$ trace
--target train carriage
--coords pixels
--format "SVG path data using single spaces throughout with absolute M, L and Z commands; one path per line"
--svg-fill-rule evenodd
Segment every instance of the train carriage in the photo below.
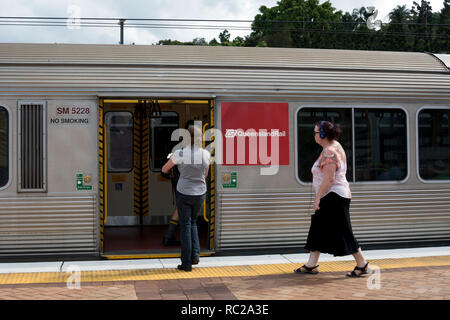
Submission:
M 450 241 L 450 55 L 442 54 L 309 49 L 165 46 L 45 44 L 0 44 L 0 258 L 89 256 L 111 258 L 175 257 L 180 249 L 162 245 L 162 236 L 175 207 L 171 183 L 160 172 L 168 153 L 179 143 L 170 138 L 191 119 L 200 122 L 215 161 L 211 166 L 207 197 L 199 221 L 202 255 L 247 250 L 273 250 L 281 252 L 303 248 L 309 228 L 312 196 L 311 167 L 319 152 L 312 136 L 314 122 L 325 119 L 340 124 L 344 131 L 340 140 L 347 154 L 349 180 L 353 196 L 351 210 L 354 233 L 361 245 L 407 245 L 413 243 L 442 243 Z

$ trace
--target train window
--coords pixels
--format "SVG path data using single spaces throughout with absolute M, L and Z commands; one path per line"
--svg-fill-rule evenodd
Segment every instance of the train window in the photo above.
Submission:
M 159 172 L 164 164 L 167 160 L 167 156 L 171 153 L 172 149 L 179 141 L 171 141 L 171 136 L 173 131 L 179 128 L 179 117 L 177 112 L 171 111 L 162 111 L 160 117 L 150 119 L 150 142 L 151 144 L 149 158 L 150 156 L 150 167 L 152 171 Z
M 418 135 L 419 173 L 420 177 L 425 180 L 450 180 L 450 109 L 422 109 L 418 115 Z
M 406 114 L 403 110 L 397 109 L 363 109 L 355 108 L 354 112 L 355 152 L 355 181 L 392 181 L 405 179 L 407 174 L 407 137 Z
M 133 115 L 129 112 L 107 112 L 105 115 L 105 120 L 107 128 L 107 166 L 109 172 L 130 172 L 133 168 Z
M 362 108 L 303 107 L 297 113 L 297 169 L 298 178 L 303 182 L 312 182 L 311 167 L 319 155 L 322 149 L 316 144 L 312 134 L 314 124 L 322 120 L 326 120 L 341 126 L 342 134 L 339 140 L 346 153 L 347 159 L 347 181 L 352 182 L 389 181 L 400 181 L 405 179 L 407 175 L 407 124 L 406 113 L 400 109 Z
M 9 118 L 8 111 L 4 107 L 0 107 L 0 188 L 5 186 L 9 180 Z
M 312 177 L 311 168 L 321 151 L 321 147 L 316 144 L 313 136 L 314 124 L 322 120 L 326 120 L 340 125 L 343 131 L 339 141 L 345 150 L 347 158 L 347 179 L 353 182 L 353 175 L 352 136 L 352 108 L 301 108 L 297 114 L 297 134 L 298 148 L 297 153 L 298 164 L 297 162 L 298 176 L 302 182 L 312 182 Z

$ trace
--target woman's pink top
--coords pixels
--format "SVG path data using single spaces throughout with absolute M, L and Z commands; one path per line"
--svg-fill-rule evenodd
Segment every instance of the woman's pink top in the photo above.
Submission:
M 346 174 L 347 166 L 345 162 L 341 160 L 336 161 L 337 169 L 335 174 L 335 178 L 331 186 L 327 192 L 323 196 L 331 192 L 334 192 L 341 196 L 341 197 L 351 199 L 351 193 L 349 184 L 346 178 Z M 322 170 L 324 165 L 333 161 L 326 157 L 324 161 L 322 154 L 314 164 L 311 171 L 313 176 L 313 185 L 316 195 L 319 190 L 324 178 L 324 174 Z M 334 152 L 334 157 L 340 158 L 338 154 Z

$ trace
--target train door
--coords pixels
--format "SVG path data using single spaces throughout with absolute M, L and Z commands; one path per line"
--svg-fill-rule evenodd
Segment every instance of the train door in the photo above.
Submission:
M 106 258 L 155 257 L 178 256 L 180 251 L 179 241 L 179 228 L 175 229 L 174 236 L 176 240 L 169 243 L 163 241 L 176 208 L 174 191 L 172 182 L 161 175 L 161 168 L 167 160 L 167 156 L 179 141 L 171 141 L 172 132 L 179 128 L 184 128 L 189 120 L 200 120 L 204 125 L 204 129 L 211 127 L 212 121 L 212 102 L 208 100 L 159 100 L 154 99 L 132 100 L 115 100 L 101 99 L 100 104 L 101 114 L 99 132 L 100 202 L 100 215 L 101 251 Z M 197 220 L 202 251 L 202 255 L 211 254 L 214 244 L 214 205 L 209 190 L 202 216 Z M 213 186 L 213 177 L 210 175 L 209 184 Z

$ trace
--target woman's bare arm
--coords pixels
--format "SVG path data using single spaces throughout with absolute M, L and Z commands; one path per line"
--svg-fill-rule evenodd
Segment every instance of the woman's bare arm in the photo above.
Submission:
M 176 164 L 173 159 L 169 159 L 166 163 L 162 168 L 162 172 L 164 173 L 168 173 L 171 168 L 173 168 Z
M 339 159 L 338 155 L 335 150 L 331 149 L 327 149 L 323 151 L 319 164 L 319 165 L 324 175 L 323 181 L 319 188 L 318 192 L 316 193 L 314 202 L 313 206 L 315 211 L 319 210 L 320 208 L 319 206 L 320 200 L 330 188 L 333 183 L 335 179 L 336 170 L 339 168 Z

